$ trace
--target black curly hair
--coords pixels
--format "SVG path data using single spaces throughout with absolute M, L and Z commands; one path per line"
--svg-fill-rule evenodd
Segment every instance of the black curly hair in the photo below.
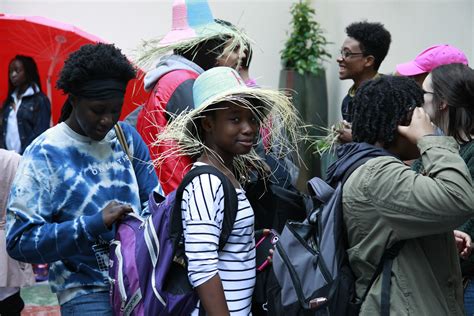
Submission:
M 346 27 L 346 35 L 358 41 L 361 49 L 365 56 L 371 55 L 374 56 L 374 69 L 377 71 L 388 52 L 391 41 L 391 35 L 385 28 L 383 24 L 376 22 L 373 23 L 365 21 L 355 22 Z
M 452 136 L 460 143 L 465 143 L 473 140 L 472 136 L 474 133 L 474 70 L 463 64 L 450 64 L 437 67 L 432 71 L 433 105 L 433 109 L 435 113 L 434 123 L 443 128 L 448 136 Z M 444 101 L 448 107 L 448 115 L 443 115 L 439 109 Z
M 423 104 L 423 91 L 419 85 L 411 78 L 399 76 L 382 76 L 376 79 L 370 80 L 363 83 L 357 91 L 353 99 L 353 111 L 352 134 L 354 142 L 365 142 L 371 144 L 378 142 L 383 143 L 384 148 L 388 148 L 395 141 L 398 134 L 397 129 L 398 125 L 409 125 L 414 108 Z
M 120 82 L 127 83 L 136 76 L 136 69 L 129 61 L 126 56 L 122 54 L 120 49 L 117 48 L 112 44 L 97 43 L 99 44 L 87 44 L 71 54 L 69 56 L 65 62 L 56 85 L 57 88 L 62 90 L 67 94 L 74 95 L 88 82 L 92 80 L 110 79 L 114 79 Z M 72 111 L 72 107 L 68 99 L 63 106 L 59 122 L 66 120 Z

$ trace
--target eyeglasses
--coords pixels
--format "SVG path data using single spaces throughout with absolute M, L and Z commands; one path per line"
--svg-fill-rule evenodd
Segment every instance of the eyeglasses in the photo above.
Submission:
M 360 52 L 354 53 L 347 50 L 341 50 L 340 52 L 340 56 L 344 59 L 346 59 L 352 56 L 363 55 L 365 54 L 362 52 Z

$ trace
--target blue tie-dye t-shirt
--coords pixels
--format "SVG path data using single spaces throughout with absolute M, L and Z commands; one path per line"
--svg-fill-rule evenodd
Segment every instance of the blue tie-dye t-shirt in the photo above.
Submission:
M 110 230 L 104 225 L 101 211 L 112 201 L 129 204 L 137 214 L 145 213 L 149 193 L 154 190 L 161 191 L 156 175 L 150 161 L 148 149 L 136 131 L 127 124 L 121 123 L 132 158 L 132 164 L 119 142 L 113 128 L 102 141 L 96 141 L 76 133 L 65 123 L 61 123 L 42 134 L 26 149 L 14 180 L 7 209 L 8 222 L 7 245 L 10 256 L 21 261 L 33 263 L 50 263 L 50 282 L 53 291 L 58 293 L 60 305 L 82 294 L 108 290 L 107 275 L 108 253 L 108 242 L 114 237 L 114 229 Z

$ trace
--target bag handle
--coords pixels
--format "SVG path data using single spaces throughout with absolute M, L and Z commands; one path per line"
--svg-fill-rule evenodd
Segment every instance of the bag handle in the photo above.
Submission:
M 129 150 L 129 148 L 122 128 L 120 124 L 118 123 L 114 125 L 115 132 L 118 140 L 122 147 L 124 152 L 125 152 L 131 162 L 132 160 L 132 156 Z

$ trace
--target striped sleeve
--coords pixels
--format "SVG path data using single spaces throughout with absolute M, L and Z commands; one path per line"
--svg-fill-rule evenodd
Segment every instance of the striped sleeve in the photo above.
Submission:
M 185 242 L 185 250 L 188 261 L 188 274 L 191 284 L 196 287 L 204 283 L 215 275 L 218 271 L 218 247 L 222 224 L 224 207 L 224 195 L 221 181 L 215 175 L 203 174 L 194 178 L 192 182 L 186 187 L 183 194 L 182 209 L 183 226 Z

